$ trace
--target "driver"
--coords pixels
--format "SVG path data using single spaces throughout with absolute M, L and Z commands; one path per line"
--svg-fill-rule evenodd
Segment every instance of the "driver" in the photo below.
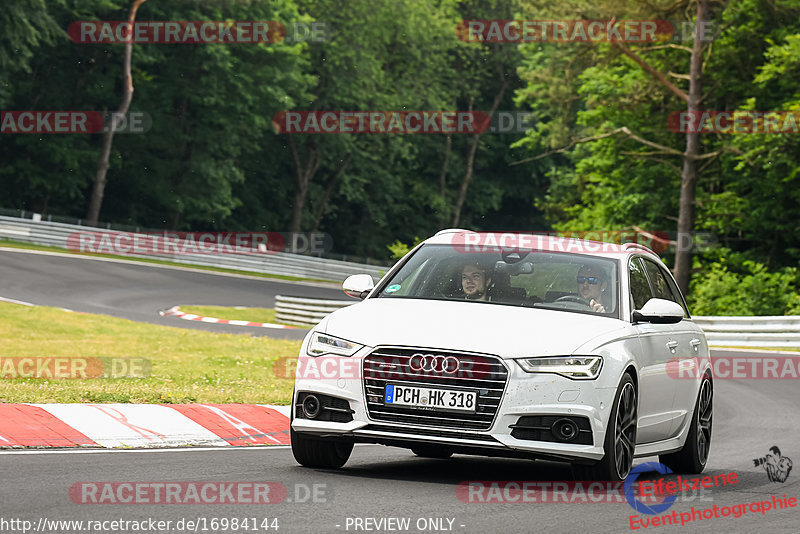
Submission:
M 608 283 L 607 277 L 603 269 L 592 265 L 583 265 L 578 272 L 577 279 L 577 288 L 579 296 L 587 302 L 592 311 L 599 313 L 606 313 L 604 302 L 604 298 Z
M 463 266 L 461 270 L 461 281 L 466 300 L 487 301 L 491 300 L 488 294 L 488 290 L 492 282 L 491 273 L 488 268 L 476 261 L 471 261 Z

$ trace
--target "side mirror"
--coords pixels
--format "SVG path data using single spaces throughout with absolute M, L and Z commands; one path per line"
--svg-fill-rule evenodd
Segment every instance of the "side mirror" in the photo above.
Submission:
M 374 287 L 374 283 L 372 277 L 367 274 L 350 275 L 343 283 L 342 286 L 345 293 L 349 296 L 355 298 L 364 299 Z
M 684 317 L 684 309 L 677 303 L 669 300 L 656 298 L 653 298 L 645 303 L 641 310 L 633 311 L 632 318 L 634 322 L 647 322 L 657 324 L 670 324 L 679 323 Z

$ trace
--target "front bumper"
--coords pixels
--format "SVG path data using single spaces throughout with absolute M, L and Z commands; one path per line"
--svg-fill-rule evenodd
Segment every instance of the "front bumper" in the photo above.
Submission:
M 489 428 L 485 430 L 447 427 L 434 424 L 413 424 L 391 421 L 371 416 L 366 403 L 364 380 L 360 377 L 298 377 L 295 383 L 294 412 L 292 427 L 295 431 L 335 439 L 345 439 L 358 442 L 377 443 L 411 448 L 422 443 L 452 447 L 458 452 L 491 456 L 528 457 L 590 463 L 603 458 L 606 427 L 616 391 L 616 379 L 609 381 L 614 385 L 609 387 L 602 375 L 596 380 L 573 380 L 554 374 L 537 374 L 524 372 L 513 360 L 502 360 L 508 372 L 506 385 L 499 407 Z M 591 431 L 591 445 L 519 438 L 512 436 L 513 427 L 522 417 L 549 416 L 584 417 L 588 420 Z M 352 412 L 352 421 L 345 422 L 322 421 L 304 418 L 296 405 L 298 396 L 305 392 L 310 392 L 346 400 Z M 373 348 L 366 347 L 351 358 L 362 359 L 372 352 Z

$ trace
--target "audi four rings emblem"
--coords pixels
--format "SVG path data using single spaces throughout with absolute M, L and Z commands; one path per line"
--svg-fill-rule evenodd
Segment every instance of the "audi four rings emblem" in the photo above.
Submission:
M 408 363 L 410 369 L 415 372 L 436 372 L 448 374 L 455 374 L 459 369 L 459 361 L 456 357 L 430 354 L 414 353 Z

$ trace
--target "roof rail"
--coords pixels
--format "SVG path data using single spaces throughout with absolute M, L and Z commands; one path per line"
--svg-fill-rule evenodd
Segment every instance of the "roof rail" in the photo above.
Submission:
M 436 236 L 453 233 L 462 232 L 473 232 L 470 230 L 454 228 L 448 228 L 450 229 L 445 229 L 441 230 L 434 235 Z
M 624 250 L 637 249 L 645 251 L 649 253 L 657 256 L 657 254 L 652 250 L 644 245 L 638 243 L 632 242 L 627 242 L 622 245 Z

